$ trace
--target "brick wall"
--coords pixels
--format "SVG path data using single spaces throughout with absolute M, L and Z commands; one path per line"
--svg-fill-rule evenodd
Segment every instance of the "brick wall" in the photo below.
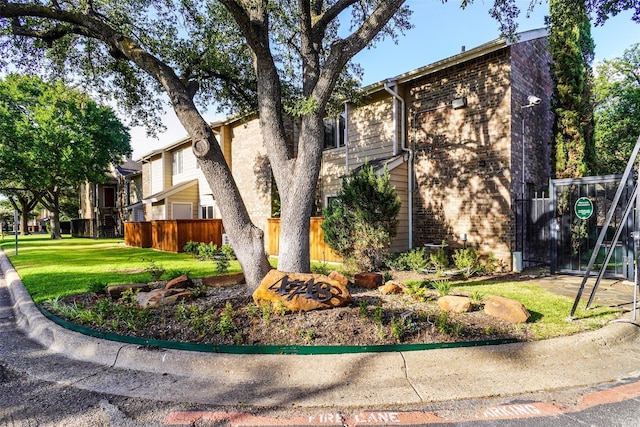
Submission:
M 418 246 L 430 242 L 439 243 L 444 240 L 453 248 L 462 247 L 461 234 L 467 234 L 467 244 L 486 254 L 490 252 L 510 264 L 511 224 L 511 150 L 510 143 L 511 121 L 511 97 L 509 48 L 504 49 L 430 75 L 416 82 L 410 92 L 410 122 L 409 139 L 415 150 L 415 171 L 417 187 L 414 196 L 414 243 Z M 453 110 L 450 103 L 457 98 L 466 98 L 467 107 Z
M 550 168 L 550 147 L 552 118 L 549 101 L 552 85 L 548 70 L 549 56 L 546 51 L 546 39 L 536 39 L 511 46 L 429 75 L 415 82 L 409 92 L 410 128 L 408 134 L 411 146 L 415 149 L 415 173 L 417 186 L 414 195 L 414 245 L 419 246 L 425 243 L 446 241 L 453 250 L 462 246 L 461 234 L 467 234 L 467 245 L 474 247 L 484 254 L 492 253 L 507 265 L 511 266 L 511 253 L 515 247 L 514 202 L 522 190 L 522 123 L 524 118 L 525 187 L 530 191 L 540 191 L 547 187 Z M 542 98 L 540 106 L 522 109 L 529 94 Z M 451 107 L 451 100 L 464 97 L 467 103 L 465 108 L 455 109 Z
M 547 49 L 546 39 L 536 39 L 515 45 L 511 48 L 512 76 L 512 97 L 513 157 L 513 171 L 514 177 L 512 190 L 513 194 L 521 195 L 523 178 L 522 171 L 522 143 L 524 139 L 524 158 L 525 162 L 524 173 L 525 193 L 547 191 L 551 168 L 551 151 L 553 116 L 551 109 L 551 96 L 553 89 L 553 82 L 549 71 L 550 55 Z M 527 104 L 529 95 L 534 95 L 541 99 L 540 105 L 528 108 L 521 108 Z

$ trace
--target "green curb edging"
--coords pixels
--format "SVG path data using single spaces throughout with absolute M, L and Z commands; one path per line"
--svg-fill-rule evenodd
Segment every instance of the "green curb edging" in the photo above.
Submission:
M 37 306 L 41 313 L 51 321 L 69 330 L 93 337 L 124 343 L 150 347 L 157 347 L 170 349 L 214 353 L 241 354 L 289 354 L 306 355 L 385 352 L 400 352 L 452 348 L 471 347 L 514 343 L 519 340 L 512 338 L 476 341 L 445 343 L 381 345 L 357 346 L 356 345 L 336 346 L 268 345 L 218 345 L 191 343 L 141 338 L 100 331 L 78 325 L 58 317 L 41 307 Z

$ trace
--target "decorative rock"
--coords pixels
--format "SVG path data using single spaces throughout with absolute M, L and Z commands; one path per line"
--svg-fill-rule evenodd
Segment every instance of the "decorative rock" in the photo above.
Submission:
M 485 303 L 484 312 L 490 315 L 502 319 L 511 323 L 525 323 L 529 319 L 531 315 L 522 303 L 502 296 L 493 296 Z
M 183 289 L 192 288 L 194 285 L 192 280 L 186 275 L 182 275 L 171 280 L 165 285 L 164 289 Z
M 438 305 L 441 310 L 449 312 L 459 313 L 470 312 L 472 309 L 473 305 L 470 298 L 461 296 L 446 295 L 438 299 Z
M 383 286 L 378 287 L 378 291 L 382 293 L 384 295 L 394 294 L 398 294 L 403 293 L 404 289 L 401 285 L 391 280 L 386 282 Z
M 225 274 L 207 277 L 202 280 L 203 285 L 211 287 L 225 287 L 232 286 L 240 284 L 245 283 L 244 273 L 231 273 L 229 274 Z
M 253 299 L 259 305 L 281 302 L 288 311 L 308 311 L 318 309 L 326 309 L 348 305 L 353 299 L 346 287 L 324 275 L 316 274 L 286 273 L 276 270 L 271 270 L 262 281 L 260 286 L 253 292 Z
M 118 285 L 112 285 L 107 287 L 107 293 L 113 300 L 117 300 L 121 298 L 122 294 L 127 290 L 132 289 L 135 291 L 145 292 L 149 292 L 152 288 L 147 284 L 120 284 Z
M 349 279 L 347 277 L 340 273 L 336 271 L 331 271 L 328 276 L 329 278 L 338 282 L 343 286 L 346 287 L 350 285 L 351 283 Z
M 383 284 L 383 275 L 376 273 L 359 273 L 354 275 L 354 279 L 355 285 L 363 288 L 372 289 L 376 289 Z
M 182 289 L 175 288 L 173 289 L 158 289 L 148 292 L 141 292 L 136 295 L 135 298 L 139 306 L 146 308 L 154 308 L 167 305 L 173 305 L 180 301 L 185 300 L 192 299 L 193 295 L 191 291 Z

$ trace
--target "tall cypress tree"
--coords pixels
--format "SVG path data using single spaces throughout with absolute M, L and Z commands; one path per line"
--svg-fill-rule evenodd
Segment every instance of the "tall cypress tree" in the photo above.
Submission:
M 550 15 L 548 22 L 550 26 L 549 47 L 552 58 L 551 70 L 555 85 L 552 105 L 555 113 L 554 132 L 554 175 L 558 178 L 587 176 L 594 169 L 595 159 L 595 147 L 593 137 L 594 126 L 592 96 L 592 65 L 595 45 L 591 36 L 591 25 L 584 0 L 549 0 Z

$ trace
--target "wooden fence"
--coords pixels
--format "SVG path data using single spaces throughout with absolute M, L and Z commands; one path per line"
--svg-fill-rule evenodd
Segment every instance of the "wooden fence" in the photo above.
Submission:
M 159 220 L 147 222 L 126 222 L 124 239 L 127 246 L 146 248 L 152 248 L 164 251 L 173 252 L 182 252 L 185 245 L 188 241 L 192 241 L 208 243 L 212 242 L 218 246 L 222 246 L 222 240 L 223 228 L 221 219 L 193 219 L 191 220 Z
M 310 258 L 315 261 L 334 262 L 342 262 L 342 258 L 331 249 L 327 245 L 324 241 L 323 232 L 321 225 L 324 220 L 320 217 L 312 217 L 310 221 Z M 279 254 L 280 218 L 271 218 L 267 220 L 268 222 L 268 253 L 275 256 Z

